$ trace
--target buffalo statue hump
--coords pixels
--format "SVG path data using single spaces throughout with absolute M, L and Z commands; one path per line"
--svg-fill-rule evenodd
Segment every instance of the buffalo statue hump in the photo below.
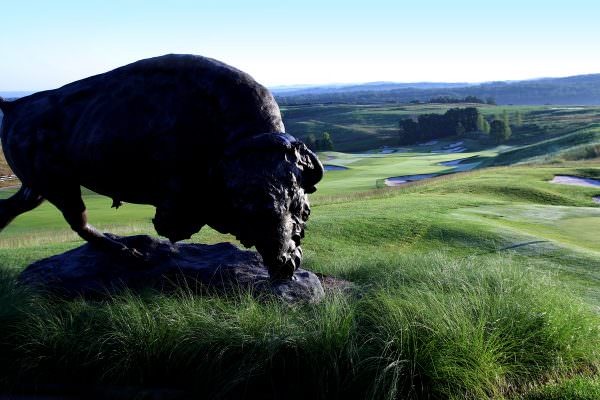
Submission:
M 245 247 L 256 246 L 273 279 L 290 279 L 302 260 L 300 243 L 310 211 L 307 193 L 312 193 L 323 175 L 323 168 L 316 155 L 300 141 L 286 134 L 278 106 L 271 93 L 247 74 L 213 59 L 192 55 L 167 55 L 140 61 L 51 90 L 37 93 L 12 101 L 0 100 L 0 108 L 4 113 L 1 135 L 3 149 L 8 163 L 23 184 L 16 194 L 0 203 L 0 230 L 18 215 L 34 208 L 46 199 L 59 209 L 72 229 L 88 242 L 109 250 L 116 250 L 135 257 L 144 257 L 135 249 L 127 247 L 89 225 L 80 186 L 112 198 L 115 208 L 123 202 L 154 205 L 157 209 L 153 222 L 157 233 L 174 242 L 186 239 L 207 225 L 223 233 L 232 233 Z

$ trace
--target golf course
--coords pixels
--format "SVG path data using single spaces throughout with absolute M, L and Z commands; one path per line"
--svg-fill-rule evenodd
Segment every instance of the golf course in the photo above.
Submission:
M 544 129 L 516 131 L 508 143 L 489 145 L 472 138 L 453 138 L 423 145 L 399 146 L 393 142 L 387 120 L 367 120 L 354 134 L 364 136 L 355 151 L 323 151 L 318 154 L 326 169 L 324 178 L 311 198 L 312 212 L 303 243 L 305 268 L 344 284 L 327 286 L 326 297 L 321 303 L 288 305 L 275 298 L 257 298 L 244 289 L 234 296 L 198 295 L 185 287 L 174 293 L 128 291 L 99 300 L 62 298 L 16 285 L 17 274 L 34 261 L 80 246 L 83 242 L 69 227 L 58 210 L 48 203 L 19 217 L 0 234 L 0 386 L 1 390 L 64 394 L 83 388 L 116 392 L 114 397 L 193 394 L 199 398 L 228 398 L 260 396 L 267 398 L 314 398 L 587 399 L 600 398 L 600 208 L 593 198 L 600 195 L 600 187 L 550 182 L 557 176 L 600 179 L 600 161 L 594 154 L 600 130 L 592 121 L 599 108 L 558 112 L 547 107 L 520 107 L 530 121 L 545 122 Z M 111 209 L 111 199 L 84 190 L 89 219 L 98 229 L 120 235 L 155 234 L 152 224 L 153 207 L 130 204 Z M 204 227 L 190 242 L 214 243 L 237 240 Z M 307 124 L 327 124 L 333 113 L 318 114 L 309 106 Z M 5 182 L 0 194 L 4 199 L 16 191 L 15 182 Z M 331 133 L 335 142 L 345 143 L 342 127 Z M 464 151 L 444 152 L 459 140 Z M 364 107 L 356 106 L 352 114 L 364 113 Z

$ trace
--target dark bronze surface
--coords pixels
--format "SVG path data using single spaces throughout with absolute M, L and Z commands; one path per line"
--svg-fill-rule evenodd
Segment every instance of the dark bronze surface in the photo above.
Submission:
M 256 246 L 273 278 L 291 278 L 295 269 L 299 267 L 302 255 L 299 245 L 310 210 L 306 193 L 313 192 L 323 173 L 322 165 L 314 154 L 301 142 L 285 133 L 278 106 L 270 92 L 245 73 L 213 59 L 190 55 L 166 55 L 141 61 L 52 90 L 41 92 L 9 102 L 0 99 L 0 108 L 4 113 L 1 136 L 4 153 L 9 164 L 22 183 L 22 188 L 12 197 L 0 203 L 0 228 L 4 227 L 16 216 L 34 208 L 46 199 L 59 209 L 73 230 L 90 243 L 109 250 L 123 251 L 134 257 L 144 258 L 144 254 L 98 231 L 88 223 L 80 185 L 110 197 L 116 208 L 123 202 L 154 205 L 157 209 L 153 223 L 157 232 L 173 242 L 188 238 L 206 224 L 223 233 L 233 233 L 245 247 Z

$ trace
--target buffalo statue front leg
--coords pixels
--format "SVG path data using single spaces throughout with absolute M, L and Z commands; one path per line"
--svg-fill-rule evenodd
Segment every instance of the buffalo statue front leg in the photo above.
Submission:
M 254 245 L 260 254 L 273 279 L 292 279 L 296 269 L 300 266 L 302 255 L 300 244 L 310 212 L 310 207 L 307 194 L 315 192 L 317 184 L 323 176 L 323 167 L 316 155 L 301 142 L 284 133 L 265 133 L 246 138 L 230 148 L 210 176 L 212 187 L 217 188 L 210 209 L 216 210 L 207 216 L 207 224 L 223 233 L 233 233 L 242 244 L 247 247 Z
M 285 251 L 278 245 L 273 246 L 256 244 L 257 250 L 261 255 L 266 266 L 267 266 L 271 279 L 278 280 L 285 280 L 292 279 L 295 270 L 300 267 L 302 258 L 302 251 L 300 247 L 292 244 L 287 244 Z
M 277 227 L 272 232 L 257 240 L 256 247 L 263 259 L 272 279 L 291 279 L 294 273 L 301 265 L 303 253 L 300 244 L 301 240 L 304 236 L 305 221 L 308 217 L 308 213 L 303 210 L 299 212 L 293 209 L 284 213 L 279 223 L 274 225 Z M 296 203 L 297 208 L 305 206 L 308 211 L 308 201 L 303 204 Z

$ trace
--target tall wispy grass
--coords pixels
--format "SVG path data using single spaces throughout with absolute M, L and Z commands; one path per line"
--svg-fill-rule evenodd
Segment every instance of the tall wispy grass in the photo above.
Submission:
M 229 297 L 197 295 L 186 289 L 170 295 L 153 292 L 125 293 L 103 301 L 63 300 L 25 292 L 11 284 L 12 276 L 4 276 L 0 285 L 0 320 L 3 326 L 0 342 L 3 358 L 0 373 L 26 382 L 95 384 L 100 383 L 180 388 L 212 398 L 264 396 L 271 398 L 443 398 L 491 398 L 525 389 L 548 378 L 566 376 L 575 371 L 595 369 L 599 358 L 599 316 L 548 277 L 516 267 L 510 258 L 498 256 L 470 261 L 454 261 L 435 255 L 362 258 L 360 266 L 346 270 L 358 287 L 350 294 L 332 291 L 320 305 L 287 305 L 275 299 L 258 299 L 244 291 Z
M 568 373 L 580 368 L 595 368 L 599 348 L 597 318 L 587 307 L 556 286 L 546 277 L 509 267 L 502 258 L 479 265 L 435 259 L 428 260 L 427 267 L 410 272 L 398 270 L 393 284 L 376 292 L 362 303 L 359 315 L 363 318 L 373 357 L 366 363 L 372 371 L 376 384 L 371 387 L 372 398 L 396 398 L 399 394 L 431 395 L 437 398 L 494 398 L 553 374 Z

